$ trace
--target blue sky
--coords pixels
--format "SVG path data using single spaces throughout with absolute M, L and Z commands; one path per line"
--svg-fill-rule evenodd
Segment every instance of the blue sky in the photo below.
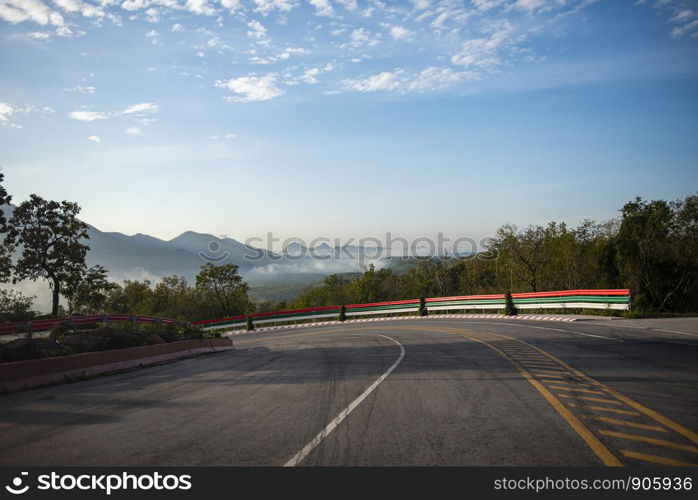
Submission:
M 633 196 L 674 199 L 693 193 L 698 185 L 698 2 L 685 0 L 634 1 L 544 0 L 382 1 L 374 0 L 0 0 L 0 164 L 16 202 L 34 192 L 48 198 L 76 200 L 83 207 L 82 218 L 101 229 L 169 238 L 189 229 L 243 239 L 272 232 L 282 238 L 381 236 L 386 231 L 409 238 L 436 235 L 485 237 L 503 223 L 526 224 L 562 220 L 574 224 L 585 218 L 608 219 Z

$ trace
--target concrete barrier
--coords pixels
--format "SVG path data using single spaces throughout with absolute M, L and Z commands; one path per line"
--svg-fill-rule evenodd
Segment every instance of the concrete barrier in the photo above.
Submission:
M 171 360 L 195 356 L 201 354 L 231 350 L 235 348 L 231 339 L 219 339 L 189 340 L 169 343 L 76 354 L 22 361 L 0 363 L 0 392 L 8 392 L 51 384 L 71 381 L 102 374 L 113 373 L 141 366 L 145 366 Z

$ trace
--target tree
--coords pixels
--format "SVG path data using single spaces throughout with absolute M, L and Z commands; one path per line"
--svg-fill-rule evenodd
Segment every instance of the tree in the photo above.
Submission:
M 347 317 L 346 316 L 346 308 L 344 304 L 342 304 L 340 308 L 340 310 L 338 319 L 341 323 L 342 322 L 346 321 Z
M 36 280 L 41 278 L 48 280 L 53 294 L 52 315 L 57 316 L 62 285 L 76 276 L 84 272 L 86 254 L 90 247 L 82 242 L 89 238 L 87 231 L 89 226 L 76 218 L 81 208 L 75 203 L 65 201 L 59 202 L 46 200 L 33 193 L 28 200 L 20 204 L 15 210 L 10 220 L 9 236 L 12 242 L 22 246 L 22 252 L 16 264 L 13 283 L 25 279 Z
M 419 316 L 428 316 L 428 310 L 426 304 L 426 299 L 422 296 L 419 300 L 419 306 L 418 313 L 419 311 Z
M 62 293 L 68 301 L 68 306 L 69 314 L 81 313 L 84 314 L 94 314 L 106 311 L 109 298 L 112 292 L 120 288 L 117 284 L 110 282 L 107 277 L 108 272 L 102 265 L 97 265 L 87 270 L 83 273 L 77 273 L 68 279 L 63 286 Z
M 14 245 L 11 238 L 5 236 L 9 231 L 10 227 L 2 207 L 9 204 L 12 198 L 7 192 L 5 188 L 2 184 L 4 181 L 4 174 L 0 173 L 0 235 L 2 235 L 2 246 L 0 249 L 0 282 L 6 282 L 10 279 L 12 271 L 12 256 L 14 249 Z
M 196 279 L 196 287 L 215 308 L 215 313 L 221 316 L 233 316 L 248 313 L 253 308 L 248 296 L 249 287 L 238 273 L 238 266 L 233 264 L 217 266 L 211 263 L 203 265 Z
M 9 321 L 23 321 L 33 319 L 36 314 L 32 309 L 34 296 L 25 296 L 20 292 L 13 290 L 0 289 L 0 322 Z
M 509 316 L 514 316 L 518 314 L 518 310 L 513 301 L 511 292 L 507 291 L 505 294 L 505 314 Z

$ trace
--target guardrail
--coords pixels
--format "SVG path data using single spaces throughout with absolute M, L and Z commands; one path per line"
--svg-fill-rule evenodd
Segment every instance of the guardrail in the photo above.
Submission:
M 561 310 L 582 309 L 628 310 L 630 306 L 629 289 L 605 289 L 603 290 L 579 290 L 521 293 L 512 294 L 513 301 L 518 309 L 557 309 Z M 427 311 L 455 311 L 459 312 L 471 310 L 504 310 L 505 294 L 479 295 L 425 298 Z M 249 316 L 255 325 L 260 324 L 300 321 L 311 321 L 320 319 L 337 318 L 340 311 L 341 306 L 322 307 L 288 310 L 253 314 Z M 346 305 L 346 317 L 352 317 L 372 315 L 417 312 L 419 305 L 419 299 Z M 243 315 L 221 319 L 200 321 L 192 323 L 207 330 L 245 326 L 248 316 Z
M 55 326 L 61 324 L 70 326 L 88 323 L 102 322 L 107 324 L 110 322 L 132 322 L 137 326 L 142 323 L 149 324 L 178 324 L 176 320 L 165 318 L 160 318 L 148 316 L 139 316 L 124 314 L 112 314 L 106 315 L 78 316 L 67 318 L 55 318 L 30 321 L 10 322 L 4 324 L 0 324 L 0 335 L 4 335 L 20 333 L 31 333 L 51 330 Z

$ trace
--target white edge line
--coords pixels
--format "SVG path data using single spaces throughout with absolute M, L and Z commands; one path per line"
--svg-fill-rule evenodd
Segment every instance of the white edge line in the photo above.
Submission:
M 380 385 L 401 362 L 405 355 L 405 350 L 402 344 L 390 337 L 383 335 L 378 335 L 390 340 L 399 346 L 401 351 L 397 360 L 375 381 L 366 390 L 341 412 L 319 433 L 300 451 L 284 464 L 284 467 L 290 467 L 298 465 L 301 462 L 333 431 L 351 412 L 362 403 L 364 399 Z

